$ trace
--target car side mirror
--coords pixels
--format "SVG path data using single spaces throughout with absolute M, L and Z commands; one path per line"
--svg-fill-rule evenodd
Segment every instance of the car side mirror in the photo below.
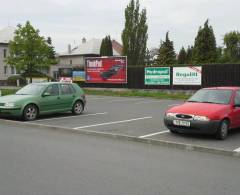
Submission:
M 43 97 L 51 96 L 50 95 L 50 93 L 48 92 L 44 92 L 42 96 Z

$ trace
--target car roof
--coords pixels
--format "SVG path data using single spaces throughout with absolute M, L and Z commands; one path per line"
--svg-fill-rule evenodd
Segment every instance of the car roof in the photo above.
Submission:
M 205 89 L 213 89 L 226 90 L 239 90 L 240 88 L 240 87 L 236 86 L 218 86 L 220 87 L 216 87 L 202 88 Z

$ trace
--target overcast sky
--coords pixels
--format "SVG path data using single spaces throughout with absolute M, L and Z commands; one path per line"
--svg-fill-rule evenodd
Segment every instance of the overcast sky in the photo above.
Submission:
M 51 37 L 57 52 L 62 52 L 67 50 L 67 44 L 79 44 L 84 36 L 88 40 L 94 38 L 102 38 L 109 34 L 114 39 L 121 42 L 121 35 L 124 25 L 124 10 L 130 0 L 39 0 L 8 0 L 2 2 L 0 8 L 0 30 L 8 25 L 15 26 L 20 23 L 24 24 L 28 19 L 34 27 L 39 29 L 41 35 Z M 147 9 L 147 21 L 149 28 L 148 32 L 149 36 L 148 43 L 148 48 L 159 47 L 160 41 L 165 39 L 166 32 L 170 31 L 170 39 L 174 41 L 175 50 L 178 52 L 182 46 L 186 47 L 194 43 L 194 39 L 197 33 L 199 26 L 203 25 L 208 17 L 213 27 L 217 41 L 217 44 L 221 46 L 223 43 L 223 37 L 225 33 L 234 30 L 240 30 L 240 0 L 149 0 L 140 0 L 141 7 Z

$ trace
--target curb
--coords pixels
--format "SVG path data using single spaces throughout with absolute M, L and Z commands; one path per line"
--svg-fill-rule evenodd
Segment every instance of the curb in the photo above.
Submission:
M 174 142 L 167 141 L 163 140 L 159 140 L 146 138 L 140 138 L 132 136 L 116 134 L 94 131 L 85 130 L 83 129 L 77 130 L 70 128 L 40 124 L 33 123 L 29 122 L 23 122 L 8 120 L 0 119 L 1 124 L 12 125 L 14 125 L 24 127 L 31 127 L 41 129 L 55 130 L 80 134 L 89 135 L 99 136 L 116 139 L 128 141 L 132 141 L 142 143 L 154 145 L 164 146 L 166 147 L 180 149 L 187 151 L 193 151 L 202 152 L 220 155 L 229 156 L 240 158 L 240 153 L 238 152 L 231 151 L 220 149 L 214 148 L 210 148 L 202 146 L 189 144 Z

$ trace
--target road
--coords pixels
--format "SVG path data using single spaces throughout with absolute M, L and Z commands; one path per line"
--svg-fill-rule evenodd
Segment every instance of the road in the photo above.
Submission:
M 205 153 L 190 151 L 185 151 L 177 149 L 101 137 L 84 135 L 64 131 L 24 128 L 11 125 L 5 125 L 1 124 L 0 129 L 0 195 L 125 195 L 160 195 L 158 194 L 171 195 L 203 195 L 220 195 L 224 194 L 231 195 L 239 195 L 240 168 L 239 170 L 240 161 L 239 158 L 230 157 Z

